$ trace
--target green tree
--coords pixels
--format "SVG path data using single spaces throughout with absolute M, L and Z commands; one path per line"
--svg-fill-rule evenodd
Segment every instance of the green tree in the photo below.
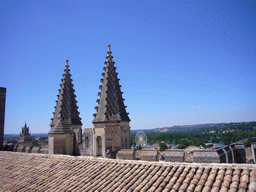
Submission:
M 165 143 L 161 143 L 159 144 L 160 148 L 160 151 L 164 151 L 168 148 L 166 144 Z
M 184 149 L 188 146 L 185 146 L 184 144 L 180 144 L 175 148 L 180 149 Z
M 37 140 L 36 139 L 33 143 L 33 146 L 40 146 Z

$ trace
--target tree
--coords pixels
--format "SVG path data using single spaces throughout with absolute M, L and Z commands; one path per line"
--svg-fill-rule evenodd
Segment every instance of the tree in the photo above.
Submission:
M 160 151 L 164 151 L 168 148 L 166 144 L 165 143 L 161 143 L 159 144 L 160 148 Z

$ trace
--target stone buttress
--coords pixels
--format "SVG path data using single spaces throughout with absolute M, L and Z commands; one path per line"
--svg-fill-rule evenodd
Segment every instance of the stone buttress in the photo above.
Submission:
M 78 155 L 80 154 L 78 145 L 82 143 L 82 132 L 81 125 L 82 127 L 81 119 L 79 115 L 75 92 L 73 86 L 68 61 L 66 59 L 66 63 L 62 81 L 61 87 L 59 91 L 58 99 L 55 108 L 54 116 L 50 125 L 51 129 L 49 132 L 49 154 L 59 154 Z

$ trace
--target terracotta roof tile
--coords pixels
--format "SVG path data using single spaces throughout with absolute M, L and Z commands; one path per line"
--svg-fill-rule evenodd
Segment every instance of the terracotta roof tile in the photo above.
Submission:
M 5 152 L 0 151 L 0 174 L 1 178 L 0 185 L 0 191 L 123 191 L 153 191 L 157 192 L 164 191 L 177 191 L 181 192 L 190 191 L 204 191 L 221 192 L 244 191 L 255 192 L 256 184 L 256 169 L 255 165 L 237 164 L 219 164 L 214 166 L 210 164 L 169 163 L 150 162 L 140 161 L 129 161 L 106 159 L 87 157 L 77 157 L 58 155 L 36 154 Z

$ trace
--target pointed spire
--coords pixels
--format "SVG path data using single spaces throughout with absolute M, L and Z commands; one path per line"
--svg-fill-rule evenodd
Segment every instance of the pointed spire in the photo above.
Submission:
M 70 126 L 73 125 L 82 125 L 78 110 L 76 98 L 75 91 L 73 87 L 69 66 L 68 61 L 70 60 L 66 60 L 66 63 L 62 81 L 61 88 L 59 89 L 59 93 L 57 103 L 55 109 L 54 116 L 50 125 L 51 127 L 51 131 L 49 132 L 70 132 Z
M 30 135 L 29 131 L 29 127 L 27 125 L 25 120 L 25 124 L 23 128 L 22 126 L 22 130 L 20 134 L 26 136 L 26 135 Z
M 125 109 L 126 107 L 124 104 L 124 99 L 122 98 L 122 94 L 119 83 L 119 79 L 117 78 L 116 67 L 114 67 L 115 62 L 111 59 L 114 57 L 110 54 L 112 54 L 111 49 L 110 50 L 111 45 L 108 45 L 108 49 L 105 63 L 106 67 L 103 68 L 104 72 L 105 73 L 102 73 L 103 78 L 101 80 L 102 84 L 100 86 L 99 99 L 97 99 L 98 106 L 95 107 L 96 111 L 95 115 L 94 113 L 94 118 L 93 123 L 99 122 L 118 121 L 130 121 L 128 114 Z

